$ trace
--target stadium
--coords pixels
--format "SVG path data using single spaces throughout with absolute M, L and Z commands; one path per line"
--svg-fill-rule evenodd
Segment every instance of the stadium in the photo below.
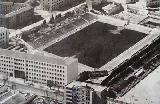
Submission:
M 136 25 L 130 24 L 122 26 L 118 26 L 111 24 L 113 22 L 106 19 L 106 22 L 99 21 L 97 16 L 90 13 L 79 12 L 79 14 L 75 14 L 71 12 L 66 16 L 59 16 L 60 19 L 55 19 L 53 24 L 51 21 L 48 23 L 44 23 L 37 28 L 32 29 L 29 34 L 25 33 L 22 34 L 22 38 L 34 48 L 38 50 L 42 50 L 62 57 L 69 57 L 78 58 L 79 63 L 85 66 L 88 66 L 85 71 L 87 71 L 87 68 L 90 67 L 99 71 L 97 76 L 93 75 L 95 77 L 89 78 L 89 77 L 85 79 L 83 76 L 87 74 L 83 71 L 80 75 L 79 81 L 92 83 L 102 85 L 108 87 L 108 96 L 114 98 L 118 96 L 122 96 L 126 93 L 150 73 L 158 67 L 160 63 L 159 56 L 159 31 L 156 29 L 151 29 L 147 27 L 142 26 L 138 24 Z M 105 72 L 107 73 L 100 73 Z
M 95 22 L 95 23 L 70 36 L 63 40 L 45 49 L 45 51 L 58 55 L 62 57 L 73 57 L 78 58 L 79 62 L 83 64 L 87 65 L 94 68 L 99 68 L 120 54 L 139 41 L 147 35 L 147 34 L 136 32 L 138 31 L 127 30 L 129 29 L 118 30 L 118 27 L 114 26 L 104 23 L 99 22 Z

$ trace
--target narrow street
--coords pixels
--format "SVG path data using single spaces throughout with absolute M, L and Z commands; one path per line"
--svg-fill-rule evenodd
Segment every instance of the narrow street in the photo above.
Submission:
M 22 80 L 20 81 L 18 80 L 14 81 L 16 80 L 12 81 L 7 81 L 6 83 L 7 87 L 8 85 L 11 89 L 21 91 L 23 93 L 29 93 L 34 94 L 39 96 L 50 97 L 54 99 L 58 99 L 60 102 L 63 101 L 63 96 L 56 96 L 56 91 L 54 91 L 44 88 L 45 87 L 40 88 L 40 86 L 32 86 L 25 84 L 24 84 Z M 3 85 L 4 82 L 1 78 L 0 80 L 0 84 Z

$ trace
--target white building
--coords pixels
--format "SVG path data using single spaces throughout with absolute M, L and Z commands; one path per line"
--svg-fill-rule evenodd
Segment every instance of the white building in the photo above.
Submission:
M 123 10 L 123 8 L 121 4 L 113 3 L 114 4 L 109 4 L 106 6 L 102 7 L 103 10 L 109 15 L 116 13 L 117 13 Z
M 46 85 L 48 80 L 58 84 L 63 89 L 65 85 L 66 85 L 76 79 L 78 75 L 78 61 L 77 59 L 69 58 L 62 58 L 49 53 L 36 51 L 30 52 L 27 53 L 24 48 L 20 48 L 23 46 L 21 44 L 19 48 L 19 46 L 13 47 L 12 46 L 7 49 L 0 49 L 0 73 L 4 73 L 11 77 L 20 78 L 27 80 L 25 81 L 30 81 L 34 83 Z
M 4 28 L 5 27 L 0 27 L 0 47 L 4 47 L 3 48 L 7 46 L 9 42 L 9 33 L 8 29 Z
M 106 93 L 106 87 L 100 86 L 101 85 L 96 85 L 88 83 L 75 81 L 66 86 L 66 95 L 65 93 L 66 104 L 107 104 L 105 103 L 106 99 L 105 95 Z

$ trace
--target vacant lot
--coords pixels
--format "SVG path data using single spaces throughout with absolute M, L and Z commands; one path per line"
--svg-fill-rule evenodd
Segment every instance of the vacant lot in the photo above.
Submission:
M 125 30 L 127 29 L 122 30 L 118 30 L 117 27 L 102 23 L 98 22 L 96 22 L 90 26 L 80 31 L 57 43 L 45 49 L 45 51 L 47 51 L 54 54 L 65 57 L 68 56 L 73 56 L 78 58 L 79 62 L 92 67 L 97 68 L 101 67 L 103 65 L 108 62 L 112 59 L 117 56 L 124 51 L 133 45 L 146 36 L 146 34 L 141 33 L 130 30 Z

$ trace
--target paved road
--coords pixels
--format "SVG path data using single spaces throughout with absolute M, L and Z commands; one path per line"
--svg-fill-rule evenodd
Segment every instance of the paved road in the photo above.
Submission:
M 38 88 L 32 86 L 24 85 L 26 84 L 17 83 L 17 81 L 15 82 L 11 81 L 7 81 L 6 84 L 6 85 L 11 86 L 13 86 L 11 88 L 15 90 L 21 91 L 25 93 L 30 93 L 35 94 L 41 96 L 52 97 L 53 99 L 57 99 L 61 101 L 63 100 L 63 97 L 62 96 L 58 96 L 56 97 L 55 91 L 48 90 L 46 89 L 47 90 Z M 1 78 L 0 81 L 1 85 L 3 82 L 3 81 Z

